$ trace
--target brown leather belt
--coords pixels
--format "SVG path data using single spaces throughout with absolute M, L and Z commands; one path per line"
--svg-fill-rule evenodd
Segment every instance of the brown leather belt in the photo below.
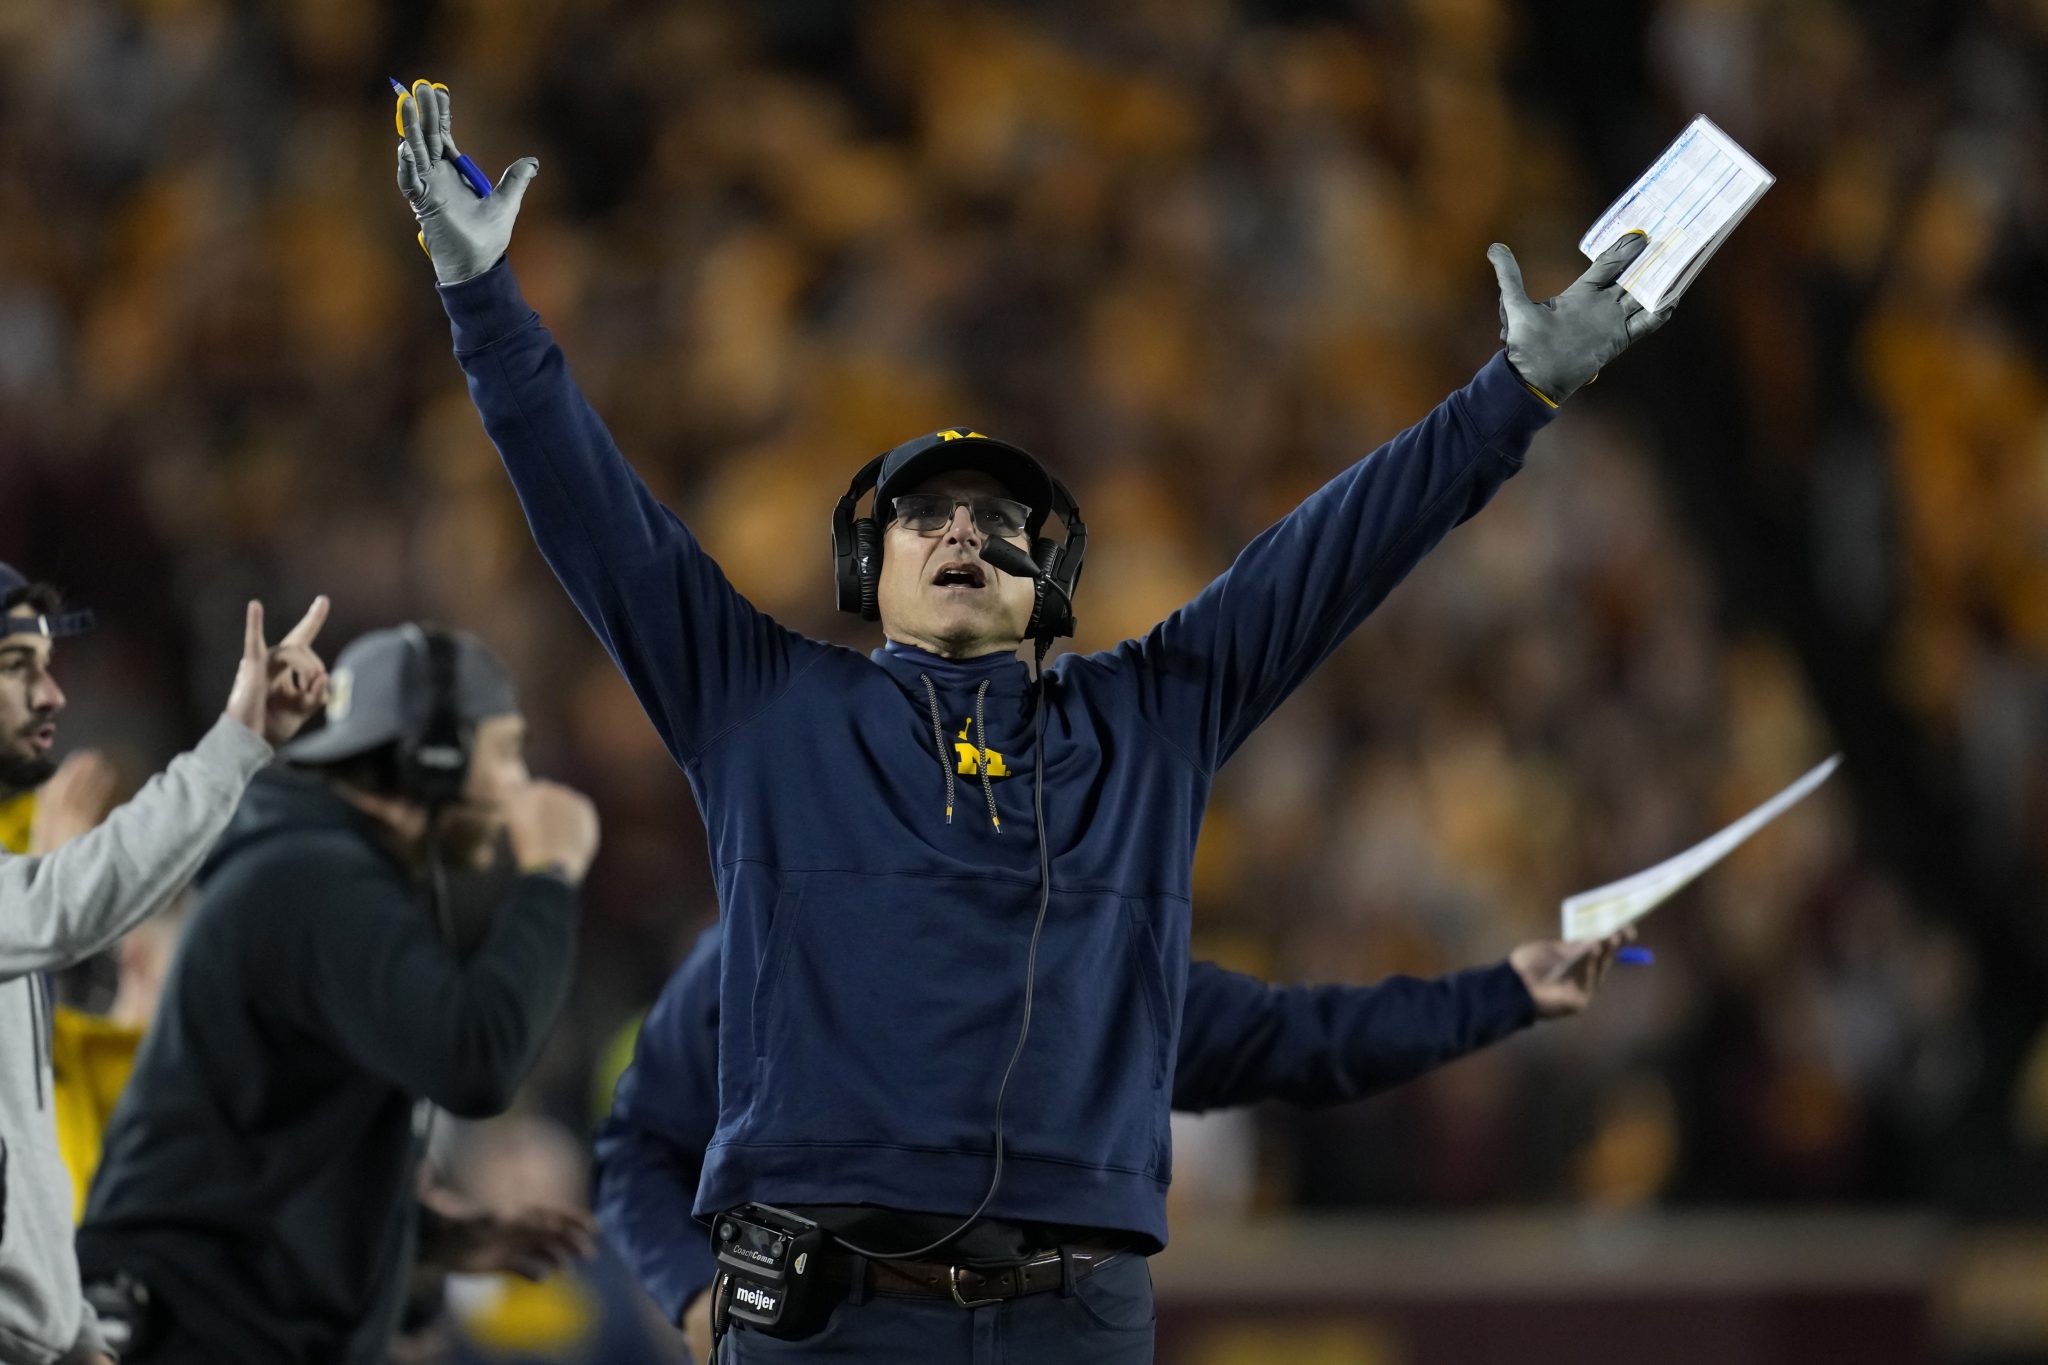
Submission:
M 1062 1281 L 1062 1252 L 1053 1249 L 1012 1266 L 982 1267 L 930 1261 L 868 1261 L 867 1282 L 870 1292 L 951 1299 L 965 1309 L 1060 1288 Z M 1126 1253 L 1126 1249 L 1106 1246 L 1069 1246 L 1064 1252 L 1077 1278 L 1085 1277 Z

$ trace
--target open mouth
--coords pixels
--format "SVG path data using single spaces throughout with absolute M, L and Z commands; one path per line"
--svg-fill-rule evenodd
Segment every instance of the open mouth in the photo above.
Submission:
M 47 751 L 54 745 L 56 730 L 54 722 L 31 728 L 28 737 L 33 746 L 40 751 Z
M 986 586 L 986 570 L 976 561 L 954 561 L 941 567 L 932 579 L 932 586 L 943 589 L 978 589 Z

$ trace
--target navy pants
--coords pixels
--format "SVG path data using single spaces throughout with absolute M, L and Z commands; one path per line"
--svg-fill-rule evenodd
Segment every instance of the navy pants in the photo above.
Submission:
M 863 1302 L 840 1302 L 821 1331 L 798 1342 L 767 1337 L 736 1323 L 723 1339 L 717 1365 L 758 1365 L 762 1362 L 817 1361 L 854 1365 L 1145 1365 L 1153 1361 L 1154 1317 L 1152 1282 L 1145 1257 L 1129 1252 L 1055 1291 L 1050 1290 L 971 1309 L 937 1298 L 874 1294 Z

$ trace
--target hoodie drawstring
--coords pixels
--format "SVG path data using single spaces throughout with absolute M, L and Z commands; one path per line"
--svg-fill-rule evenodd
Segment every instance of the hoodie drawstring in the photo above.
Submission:
M 33 1044 L 33 1062 L 37 1107 L 39 1111 L 46 1107 L 43 1079 L 43 1072 L 50 1042 L 45 1034 L 44 1011 L 47 1007 L 44 995 L 46 987 L 42 974 L 38 972 L 30 976 L 28 996 Z
M 936 750 L 940 759 L 946 787 L 945 807 L 946 823 L 951 824 L 955 802 L 954 761 L 944 738 L 944 728 L 934 686 L 928 674 L 920 673 L 919 677 L 927 693 Z M 977 734 L 977 765 L 993 828 L 999 833 L 1001 828 L 991 782 L 985 728 L 985 697 L 992 680 L 984 679 L 977 690 L 975 705 L 975 722 Z
M 946 824 L 951 824 L 954 806 L 954 784 L 953 765 L 943 738 L 943 728 L 934 686 L 927 674 L 920 673 L 919 677 L 927 692 L 934 737 L 944 776 L 946 793 L 945 802 L 945 812 Z
M 985 729 L 984 714 L 985 697 L 992 681 L 985 678 L 976 692 L 975 707 L 979 775 L 993 826 L 996 832 L 1000 833 L 1000 822 L 993 793 Z

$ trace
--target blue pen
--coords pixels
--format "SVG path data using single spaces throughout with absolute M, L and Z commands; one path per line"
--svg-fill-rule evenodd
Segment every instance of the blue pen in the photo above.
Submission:
M 1617 950 L 1615 960 L 1619 963 L 1635 965 L 1648 965 L 1654 962 L 1654 954 L 1649 948 L 1636 946 L 1626 946 Z
M 467 155 L 458 153 L 453 159 L 454 164 L 472 190 L 480 197 L 489 197 L 492 193 L 492 185 L 479 168 Z M 399 135 L 404 137 L 403 112 L 403 101 L 411 95 L 409 89 L 392 78 L 386 77 L 398 97 L 399 106 L 395 114 Z M 446 89 L 438 85 L 433 88 Z

